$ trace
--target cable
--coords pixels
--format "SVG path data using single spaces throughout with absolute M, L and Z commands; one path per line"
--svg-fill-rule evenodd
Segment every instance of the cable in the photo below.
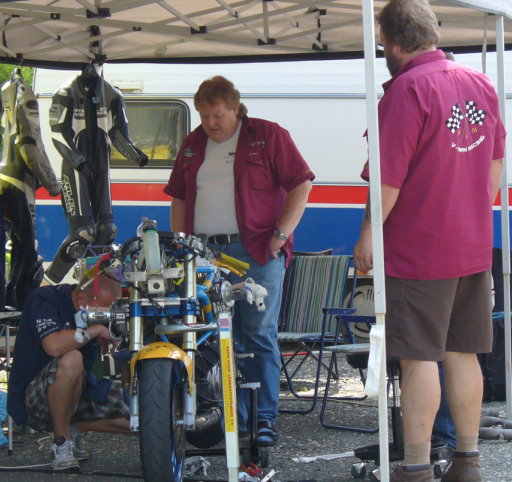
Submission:
M 0 471 L 16 471 L 21 470 L 19 471 L 24 471 L 27 469 L 35 468 L 40 467 L 50 466 L 50 463 L 43 463 L 45 464 L 40 464 L 21 466 L 0 466 Z
M 142 476 L 130 474 L 124 474 L 107 472 L 97 471 L 84 471 L 79 469 L 74 471 L 64 472 L 58 472 L 64 474 L 66 473 L 71 474 L 105 477 L 119 477 L 125 479 L 136 479 L 143 480 Z M 56 474 L 55 470 L 32 470 L 32 468 L 42 467 L 51 465 L 49 463 L 45 464 L 26 466 L 6 467 L 0 466 L 0 472 L 20 472 L 39 473 L 43 473 Z

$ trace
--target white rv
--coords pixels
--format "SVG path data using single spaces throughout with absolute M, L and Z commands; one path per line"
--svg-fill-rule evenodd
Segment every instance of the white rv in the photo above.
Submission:
M 358 236 L 360 222 L 367 195 L 367 186 L 359 176 L 367 155 L 363 134 L 366 128 L 366 110 L 364 86 L 364 65 L 362 60 L 341 60 L 274 63 L 219 64 L 105 64 L 103 74 L 107 81 L 124 91 L 128 114 L 130 134 L 136 144 L 151 157 L 150 163 L 141 169 L 114 153 L 111 165 L 111 182 L 115 221 L 119 228 L 118 241 L 132 236 L 142 216 L 157 219 L 160 229 L 170 229 L 169 214 L 170 199 L 161 191 L 171 171 L 176 153 L 182 140 L 190 130 L 199 124 L 199 118 L 193 106 L 193 96 L 202 80 L 219 73 L 230 79 L 240 91 L 250 116 L 265 118 L 277 122 L 288 130 L 316 176 L 306 212 L 297 229 L 295 249 L 302 251 L 317 251 L 331 248 L 335 254 L 351 253 Z M 47 262 L 53 258 L 68 229 L 59 200 L 50 197 L 40 188 L 37 200 L 37 233 L 41 254 Z M 60 176 L 60 157 L 52 145 L 48 117 L 52 94 L 71 77 L 80 72 L 36 69 L 34 89 L 39 98 L 42 131 L 46 149 L 56 172 Z M 475 54 L 458 56 L 458 60 L 482 71 L 482 56 Z M 377 62 L 378 82 L 382 83 L 389 78 L 384 61 L 380 58 Z M 512 124 L 512 81 L 506 87 L 509 107 L 507 117 L 509 129 Z M 495 53 L 487 55 L 488 75 L 495 81 Z M 506 68 L 512 72 L 512 52 L 507 52 Z M 499 230 L 499 216 L 496 210 L 496 225 Z M 501 239 L 496 235 L 496 245 Z

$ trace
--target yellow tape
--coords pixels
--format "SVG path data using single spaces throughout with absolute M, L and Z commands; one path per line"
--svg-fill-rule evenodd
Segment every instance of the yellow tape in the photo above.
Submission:
M 235 419 L 236 413 L 233 394 L 232 390 L 234 373 L 231 368 L 233 365 L 233 361 L 231 357 L 231 349 L 230 339 L 220 339 L 221 356 L 223 361 L 222 366 L 223 393 L 224 395 L 224 408 L 226 428 L 225 432 L 234 432 L 235 428 Z

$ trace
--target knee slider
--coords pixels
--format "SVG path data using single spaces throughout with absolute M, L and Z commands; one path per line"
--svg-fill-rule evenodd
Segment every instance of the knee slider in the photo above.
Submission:
M 97 227 L 95 244 L 102 245 L 108 245 L 112 243 L 116 237 L 118 232 L 117 225 L 113 222 L 103 222 L 98 224 L 97 223 Z
M 84 255 L 87 246 L 93 242 L 95 233 L 94 227 L 89 225 L 85 225 L 75 229 L 68 237 L 65 243 L 66 247 L 64 252 L 67 257 L 72 260 L 75 260 Z

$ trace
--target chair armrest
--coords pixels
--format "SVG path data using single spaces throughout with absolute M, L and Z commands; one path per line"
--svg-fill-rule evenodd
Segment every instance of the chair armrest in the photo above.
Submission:
M 333 316 L 340 315 L 352 315 L 356 312 L 356 308 L 339 308 L 329 307 L 325 307 L 321 310 L 323 310 L 324 314 L 335 315 Z
M 374 316 L 352 315 L 350 314 L 341 314 L 336 316 L 338 319 L 352 323 L 368 323 L 375 324 L 376 322 L 376 317 Z

